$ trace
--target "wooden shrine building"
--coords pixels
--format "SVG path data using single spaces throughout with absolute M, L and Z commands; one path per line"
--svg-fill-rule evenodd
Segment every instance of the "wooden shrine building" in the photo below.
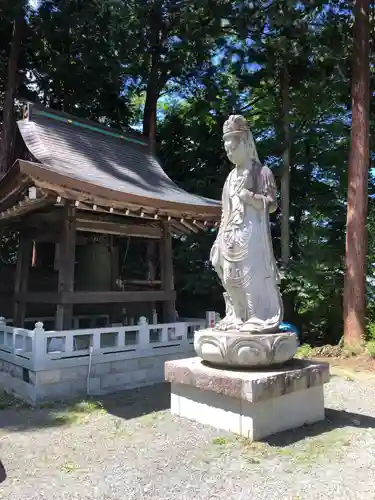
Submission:
M 27 309 L 32 306 L 45 307 L 53 312 L 56 330 L 71 329 L 75 309 L 84 305 L 114 311 L 138 303 L 158 306 L 162 323 L 175 321 L 175 297 L 172 256 L 172 236 L 185 234 L 214 227 L 220 218 L 220 203 L 185 192 L 168 177 L 151 151 L 147 138 L 139 134 L 127 134 L 34 104 L 27 104 L 23 119 L 17 123 L 19 135 L 25 146 L 25 159 L 18 159 L 0 181 L 0 234 L 4 227 L 19 232 L 19 247 L 14 279 L 13 320 L 15 326 L 23 326 Z M 144 279 L 132 280 L 119 280 L 117 242 L 125 238 L 139 238 L 146 242 L 158 242 L 160 262 L 160 279 L 149 270 Z M 39 245 L 47 242 L 54 249 L 53 261 L 54 288 L 39 286 L 30 288 L 29 276 Z M 91 259 L 91 267 L 86 265 L 90 255 L 85 252 L 77 262 L 77 250 L 103 240 L 110 255 L 109 268 L 103 261 Z M 105 279 L 95 288 L 95 274 L 103 275 Z M 91 286 L 84 287 L 84 281 L 91 280 Z

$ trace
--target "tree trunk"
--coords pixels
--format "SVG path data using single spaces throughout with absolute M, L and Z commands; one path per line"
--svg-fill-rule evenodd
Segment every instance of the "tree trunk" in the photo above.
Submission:
M 367 213 L 367 193 L 369 158 L 369 116 L 370 94 L 369 43 L 369 0 L 356 0 L 354 8 L 354 36 L 352 90 L 352 117 L 351 140 L 348 170 L 347 230 L 346 237 L 346 270 L 344 286 L 344 341 L 346 345 L 358 344 L 363 341 L 365 321 L 366 260 L 367 246 L 367 237 L 365 224 Z
M 155 87 L 157 82 L 150 75 L 147 87 L 145 107 L 144 106 L 143 127 L 143 134 L 149 138 L 149 142 L 151 150 L 155 153 L 156 141 L 156 135 L 157 113 L 157 109 L 158 93 Z
M 150 147 L 153 152 L 155 151 L 156 141 L 157 107 L 157 103 L 161 88 L 161 71 L 160 73 L 162 33 L 162 21 L 161 2 L 156 1 L 153 6 L 149 18 L 150 38 L 149 40 L 151 52 L 150 65 L 149 70 L 143 119 L 143 134 L 149 137 Z
M 160 3 L 156 1 L 150 15 L 150 35 L 151 59 L 147 85 L 146 96 L 143 119 L 143 134 L 148 137 L 151 151 L 155 154 L 156 145 L 157 109 L 157 104 L 161 87 L 160 80 L 160 66 L 161 36 L 161 16 Z M 147 279 L 151 281 L 155 281 L 155 264 L 157 252 L 156 242 L 151 240 L 147 242 Z M 152 303 L 151 306 L 154 311 L 155 303 Z
M 282 108 L 283 138 L 283 152 L 282 157 L 283 161 L 283 165 L 281 181 L 281 261 L 283 266 L 287 268 L 290 258 L 290 226 L 289 222 L 290 214 L 290 178 L 291 156 L 291 143 L 290 120 L 290 113 L 291 105 L 289 91 L 289 74 L 287 61 L 283 60 L 280 76 L 280 80 Z
M 11 165 L 15 130 L 14 125 L 14 98 L 17 88 L 17 81 L 18 61 L 21 48 L 21 43 L 24 26 L 23 11 L 13 23 L 13 31 L 9 57 L 7 77 L 3 111 L 3 117 L 0 154 L 0 176 L 6 172 Z

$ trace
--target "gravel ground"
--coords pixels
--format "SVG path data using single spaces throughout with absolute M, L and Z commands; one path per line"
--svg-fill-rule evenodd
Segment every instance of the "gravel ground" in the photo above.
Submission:
M 129 500 L 297 500 L 340 499 L 375 500 L 375 380 L 353 381 L 334 376 L 326 388 L 327 418 L 325 422 L 294 431 L 280 434 L 261 443 L 252 444 L 243 439 L 179 418 L 171 417 L 168 411 L 169 397 L 168 388 L 164 385 L 116 395 L 102 400 L 102 407 L 91 402 L 65 408 L 54 407 L 35 410 L 18 408 L 0 411 L 0 456 L 7 473 L 7 478 L 0 486 L 0 500 L 68 500 L 72 499 Z

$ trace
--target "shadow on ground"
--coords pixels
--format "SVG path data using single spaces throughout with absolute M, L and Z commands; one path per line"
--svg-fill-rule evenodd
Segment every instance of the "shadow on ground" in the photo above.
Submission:
M 167 384 L 160 384 L 156 386 L 144 388 L 133 391 L 128 391 L 104 398 L 102 401 L 103 405 L 107 412 L 124 419 L 132 419 L 147 414 L 168 409 L 170 408 L 170 386 Z M 264 440 L 267 443 L 271 446 L 280 447 L 286 447 L 292 444 L 310 437 L 317 437 L 328 433 L 336 429 L 345 428 L 375 428 L 375 418 L 370 416 L 338 410 L 326 408 L 325 413 L 325 420 L 314 424 L 276 434 Z
M 285 447 L 293 444 L 306 438 L 319 436 L 334 430 L 336 429 L 353 427 L 354 428 L 362 428 L 366 429 L 371 428 L 375 428 L 375 418 L 370 416 L 347 412 L 344 410 L 337 410 L 326 408 L 325 413 L 325 420 L 311 425 L 306 425 L 292 430 L 279 433 L 262 440 L 271 446 L 280 447 Z
M 165 410 L 170 409 L 170 385 L 165 383 L 155 385 L 128 391 L 125 391 L 103 397 L 100 401 L 106 411 L 111 414 L 127 420 L 139 417 L 143 415 Z
M 164 383 L 156 385 L 133 390 L 124 391 L 98 398 L 88 398 L 67 403 L 55 403 L 39 409 L 35 409 L 22 407 L 10 408 L 0 411 L 0 429 L 7 430 L 11 432 L 32 430 L 42 428 L 62 426 L 82 422 L 82 416 L 99 411 L 127 420 L 134 419 L 152 413 L 170 409 L 170 385 Z M 340 428 L 375 428 L 375 417 L 326 408 L 326 416 L 325 420 L 312 425 L 308 425 L 289 431 L 276 434 L 263 441 L 271 446 L 285 447 L 309 437 L 319 436 Z
M 6 476 L 7 477 L 5 468 L 1 460 L 0 461 L 0 484 L 6 480 Z
M 106 413 L 124 419 L 128 420 L 152 413 L 169 409 L 170 405 L 170 385 L 164 383 L 137 389 L 124 391 L 100 397 L 85 397 L 67 402 L 55 402 L 43 404 L 38 408 L 33 408 L 16 400 L 7 399 L 6 404 L 0 408 L 0 429 L 12 432 L 33 430 L 38 428 L 59 427 L 83 421 L 85 416 L 98 412 Z

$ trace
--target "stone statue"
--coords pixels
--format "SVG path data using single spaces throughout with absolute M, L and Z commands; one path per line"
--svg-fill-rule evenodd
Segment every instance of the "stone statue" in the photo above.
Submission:
M 285 362 L 293 357 L 298 347 L 298 339 L 294 332 L 279 332 L 279 326 L 283 318 L 283 307 L 279 289 L 280 279 L 273 252 L 269 221 L 269 214 L 277 209 L 276 186 L 273 174 L 269 168 L 260 164 L 253 138 L 245 118 L 239 115 L 232 115 L 225 123 L 223 129 L 223 141 L 228 158 L 234 165 L 225 182 L 222 194 L 222 216 L 217 236 L 210 253 L 210 260 L 218 275 L 225 290 L 224 297 L 227 315 L 212 328 L 195 332 L 194 345 L 198 355 L 207 361 L 218 364 L 249 366 L 269 365 Z
M 279 288 L 280 282 L 272 247 L 269 222 L 269 214 L 277 209 L 276 186 L 272 172 L 269 168 L 260 164 L 254 140 L 244 117 L 232 114 L 225 123 L 223 133 L 224 146 L 229 159 L 234 165 L 233 170 L 229 173 L 222 192 L 222 217 L 217 237 L 211 251 L 210 260 L 220 278 L 225 291 L 226 316 L 216 327 L 221 330 L 237 329 L 249 332 L 276 332 L 282 319 L 283 311 Z

